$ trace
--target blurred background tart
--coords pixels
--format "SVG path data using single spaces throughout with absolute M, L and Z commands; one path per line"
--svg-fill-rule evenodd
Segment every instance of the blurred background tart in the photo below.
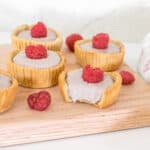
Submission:
M 88 64 L 89 64 L 94 67 L 100 67 L 102 70 L 107 71 L 114 71 L 118 69 L 122 63 L 124 58 L 124 45 L 119 41 L 115 40 L 111 40 L 109 39 L 109 35 L 105 33 L 99 33 L 90 40 L 91 39 L 81 40 L 76 42 L 75 45 L 75 54 L 78 61 L 80 65 L 84 66 Z
M 23 50 L 27 47 L 26 46 L 33 44 L 34 45 L 40 44 L 43 45 L 48 49 L 55 51 L 60 51 L 62 44 L 63 40 L 61 34 L 57 31 L 51 28 L 47 27 L 46 26 L 43 22 L 37 22 L 36 24 L 32 25 L 26 25 L 28 24 L 18 26 L 13 32 L 12 35 L 12 45 L 15 50 Z

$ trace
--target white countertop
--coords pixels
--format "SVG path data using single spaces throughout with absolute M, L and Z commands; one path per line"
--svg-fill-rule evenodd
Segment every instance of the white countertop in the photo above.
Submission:
M 105 133 L 93 135 L 65 139 L 49 141 L 35 143 L 29 144 L 20 145 L 9 147 L 3 148 L 6 150 L 30 150 L 34 149 L 38 150 L 55 149 L 68 150 L 66 149 L 73 150 L 84 149 L 89 150 L 93 149 L 106 150 L 150 150 L 150 127 L 145 127 L 147 128 L 133 129 L 128 130 L 113 132 L 109 133 Z M 141 51 L 141 49 L 140 44 L 134 43 L 125 43 L 126 48 L 126 52 L 125 61 L 132 69 L 136 70 L 139 55 Z M 1 32 L 0 40 L 0 44 L 3 44 L 10 43 L 10 33 Z

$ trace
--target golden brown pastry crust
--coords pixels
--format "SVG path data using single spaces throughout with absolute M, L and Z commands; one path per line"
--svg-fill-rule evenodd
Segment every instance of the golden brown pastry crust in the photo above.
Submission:
M 45 46 L 48 50 L 59 51 L 60 51 L 63 41 L 61 34 L 53 29 L 49 28 L 48 29 L 56 33 L 57 38 L 55 39 L 57 40 L 46 42 L 41 42 L 32 40 L 22 39 L 24 38 L 19 38 L 18 39 L 17 34 L 20 32 L 24 30 L 32 29 L 30 28 L 33 26 L 26 25 L 23 25 L 19 26 L 13 31 L 12 36 L 11 35 L 13 49 L 18 50 L 24 50 L 26 47 L 27 46 L 32 44 L 33 45 L 41 44 Z
M 6 75 L 7 76 L 11 78 L 12 82 L 11 86 L 7 88 L 5 88 L 1 90 L 0 91 L 0 112 L 3 112 L 9 109 L 12 105 L 15 99 L 18 86 L 18 81 L 17 83 L 16 79 L 12 78 L 10 74 L 5 71 L 1 70 L 0 69 L 0 74 Z
M 57 84 L 58 82 L 58 77 L 60 73 L 64 70 L 65 60 L 65 59 L 62 53 L 60 52 L 56 52 L 60 57 L 61 60 L 59 64 L 56 66 L 44 69 L 35 69 L 30 67 L 26 67 L 19 65 L 15 64 L 13 61 L 14 56 L 20 51 L 16 50 L 14 51 L 12 51 L 8 59 L 8 69 L 11 75 L 15 78 L 16 78 L 19 84 L 20 85 L 25 87 L 36 88 L 44 88 L 53 86 Z
M 116 72 L 109 72 L 106 74 L 110 75 L 114 82 L 110 87 L 106 89 L 98 103 L 94 104 L 96 106 L 100 108 L 104 108 L 109 106 L 113 104 L 116 101 L 120 91 L 122 80 L 120 74 Z M 71 98 L 68 93 L 66 79 L 67 75 L 67 71 L 64 71 L 60 74 L 59 79 L 59 85 L 60 89 L 65 101 L 68 102 L 73 102 Z M 88 101 L 83 99 L 84 100 L 80 100 L 80 102 L 85 102 L 91 104 Z
M 80 40 L 75 43 L 75 54 L 78 61 L 80 65 L 84 66 L 88 64 L 92 66 L 93 67 L 99 67 L 105 71 L 114 71 L 118 69 L 122 63 L 123 61 L 125 50 L 124 51 L 124 46 L 121 42 L 112 40 L 110 40 L 110 42 L 115 44 L 119 46 L 120 48 L 120 52 L 111 54 L 109 53 L 101 53 L 93 52 L 91 49 L 90 51 L 84 50 L 80 48 L 80 44 L 92 41 L 90 40 Z

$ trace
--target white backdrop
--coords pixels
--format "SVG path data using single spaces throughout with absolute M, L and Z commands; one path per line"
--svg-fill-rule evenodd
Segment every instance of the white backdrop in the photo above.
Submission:
M 109 32 L 113 38 L 119 39 L 124 41 L 133 42 L 141 41 L 145 35 L 145 34 L 149 32 L 150 24 L 150 0 L 24 0 L 26 1 L 18 0 L 0 0 L 0 31 L 10 31 L 18 25 L 25 23 L 33 23 L 40 20 L 46 22 L 50 26 L 55 28 L 62 32 L 64 36 L 70 33 L 74 32 L 78 32 L 83 34 L 84 36 L 89 37 L 98 32 Z

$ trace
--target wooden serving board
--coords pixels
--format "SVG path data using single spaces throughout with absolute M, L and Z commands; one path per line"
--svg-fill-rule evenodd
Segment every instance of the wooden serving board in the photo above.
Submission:
M 28 95 L 34 92 L 39 91 L 38 89 L 31 89 L 19 87 L 19 88 L 14 106 L 8 111 L 0 115 L 0 146 L 5 146 L 9 145 L 34 142 L 55 139 L 65 138 L 98 133 L 105 132 L 134 128 L 142 127 L 150 125 L 150 86 L 140 77 L 134 73 L 136 77 L 136 81 L 133 85 L 127 86 L 123 86 L 120 93 L 117 103 L 108 108 L 104 109 L 99 109 L 91 105 L 80 103 L 72 104 L 74 103 L 65 103 L 58 87 L 56 86 L 52 88 L 46 89 L 51 93 L 52 97 L 52 103 L 50 107 L 44 112 L 40 112 L 32 110 L 28 107 L 26 99 Z M 69 52 L 64 52 L 67 60 L 67 68 L 78 67 L 74 54 Z M 4 64 L 6 61 L 6 56 L 12 47 L 6 45 L 0 47 L 0 64 Z M 130 70 L 125 64 L 120 68 L 124 68 Z M 5 64 L 0 66 L 5 68 Z

